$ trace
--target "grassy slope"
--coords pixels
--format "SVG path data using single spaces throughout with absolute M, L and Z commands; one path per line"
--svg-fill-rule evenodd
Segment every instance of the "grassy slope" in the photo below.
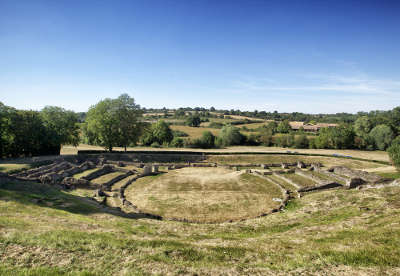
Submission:
M 155 273 L 164 274 L 168 273 L 255 274 L 285 275 L 290 272 L 313 274 L 346 274 L 364 273 L 372 275 L 385 273 L 394 274 L 400 273 L 400 188 L 389 188 L 378 190 L 335 190 L 309 194 L 290 203 L 286 211 L 257 219 L 228 224 L 203 225 L 144 219 L 138 220 L 128 219 L 105 213 L 100 209 L 79 201 L 79 199 L 37 184 L 24 185 L 14 183 L 0 186 L 0 275 L 59 275 L 67 272 L 73 275 L 138 275 Z M 42 203 L 33 203 L 38 198 L 43 198 Z
M 172 125 L 170 126 L 172 130 L 177 130 L 182 131 L 188 134 L 189 136 L 189 138 L 194 139 L 198 138 L 202 136 L 203 132 L 208 131 L 210 131 L 214 135 L 218 135 L 220 131 L 220 129 L 211 128 L 201 127 L 193 127 L 177 125 Z
M 10 174 L 21 171 L 22 170 L 29 169 L 32 167 L 28 164 L 18 164 L 10 163 L 6 163 L 4 164 L 0 164 L 0 172 L 8 173 Z

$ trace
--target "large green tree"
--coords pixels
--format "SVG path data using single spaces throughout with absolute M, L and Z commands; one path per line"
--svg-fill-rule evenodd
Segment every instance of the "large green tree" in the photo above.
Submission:
M 11 122 L 10 113 L 14 111 L 16 111 L 0 102 L 0 158 L 7 154 L 9 152 L 10 148 L 10 147 L 13 143 L 13 135 L 11 132 Z
M 354 130 L 356 135 L 364 139 L 367 137 L 373 126 L 371 120 L 366 116 L 361 116 L 355 121 L 354 126 Z
M 199 127 L 201 123 L 201 120 L 199 116 L 195 114 L 196 115 L 191 115 L 191 116 L 187 118 L 186 123 L 188 126 L 195 127 Z
M 136 144 L 141 132 L 141 123 L 138 121 L 142 114 L 139 105 L 135 104 L 134 99 L 125 94 L 123 94 L 116 99 L 106 98 L 90 108 L 87 114 L 86 121 L 86 132 L 91 134 L 91 139 L 95 141 L 98 144 L 103 146 L 110 151 L 112 151 L 113 147 L 120 146 L 125 148 L 130 145 Z
M 281 121 L 278 125 L 277 128 L 277 132 L 282 133 L 289 133 L 291 129 L 291 127 L 288 120 L 283 120 L 285 121 Z
M 392 130 L 389 126 L 383 124 L 379 125 L 378 125 L 372 129 L 369 135 L 374 142 L 375 146 L 380 150 L 386 150 L 389 146 L 394 138 L 394 134 Z
M 173 138 L 173 133 L 171 129 L 165 121 L 161 120 L 157 122 L 146 128 L 146 130 L 142 138 L 142 141 L 144 145 L 153 145 L 151 144 L 156 143 L 159 145 L 166 145 L 170 144 L 174 137 Z
M 78 118 L 77 114 L 72 111 L 66 110 L 60 107 L 52 106 L 47 106 L 41 110 L 40 114 L 42 118 L 44 126 L 51 132 L 51 138 L 54 142 L 52 143 L 61 145 L 66 144 L 71 144 L 75 146 L 79 144 L 79 131 Z
M 391 160 L 393 165 L 397 168 L 398 171 L 400 171 L 400 136 L 399 136 L 395 139 L 394 139 L 391 145 L 387 150 L 389 156 Z
M 244 143 L 245 141 L 245 136 L 241 134 L 239 129 L 231 125 L 225 125 L 221 130 L 217 140 L 218 144 L 218 146 L 223 146 L 240 145 Z

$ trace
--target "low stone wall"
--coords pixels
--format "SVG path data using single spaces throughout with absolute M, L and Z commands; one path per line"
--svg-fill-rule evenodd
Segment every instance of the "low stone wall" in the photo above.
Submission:
M 130 152 L 126 153 L 120 152 L 116 152 L 108 153 L 104 152 L 99 155 L 99 153 L 96 154 L 95 152 L 91 153 L 90 151 L 79 151 L 78 156 L 85 159 L 92 158 L 97 158 L 100 156 L 104 158 L 107 162 L 112 161 L 135 162 L 143 162 L 147 163 L 156 162 L 161 162 L 165 163 L 170 162 L 195 162 L 204 161 L 206 158 L 204 154 L 200 153 L 171 152 L 167 151 L 140 152 Z
M 308 174 L 299 169 L 296 169 L 295 172 L 297 174 L 304 177 L 309 179 L 315 182 L 320 185 L 324 184 L 328 184 L 326 183 L 327 181 L 322 179 L 321 179 L 313 175 Z M 335 182 L 333 181 L 328 181 L 328 182 Z
M 49 169 L 50 169 L 58 164 L 59 163 L 52 163 L 52 164 L 41 166 L 37 168 L 26 170 L 25 171 L 14 174 L 13 175 L 13 176 L 20 177 L 25 177 L 29 175 L 29 174 L 33 174 L 41 171 L 45 171 Z
M 44 175 L 50 174 L 57 173 L 64 170 L 69 169 L 74 166 L 71 163 L 64 161 L 46 170 L 42 170 L 32 174 L 30 174 L 26 177 L 29 178 L 38 178 Z
M 71 168 L 60 172 L 60 173 L 63 177 L 67 177 L 72 176 L 79 173 L 83 172 L 87 170 L 95 168 L 95 166 L 92 162 L 88 161 L 85 162 L 78 166 L 74 166 Z
M 349 180 L 348 179 L 334 173 L 330 172 L 327 170 L 325 170 L 320 167 L 314 167 L 313 169 L 317 172 L 324 174 L 335 179 L 337 179 L 344 183 L 345 183 Z
M 382 181 L 382 179 L 380 176 L 363 171 L 359 170 L 355 170 L 345 167 L 341 166 L 337 166 L 330 169 L 331 171 L 332 169 L 335 174 L 341 174 L 351 178 L 359 178 L 366 182 L 373 183 L 378 183 Z
M 297 190 L 301 189 L 301 187 L 296 183 L 291 180 L 284 177 L 279 173 L 273 172 L 273 176 L 274 175 L 278 177 L 284 181 L 285 181 L 290 184 L 294 186 Z
M 125 174 L 117 176 L 109 181 L 105 183 L 102 184 L 102 189 L 106 190 L 107 191 L 111 191 L 111 186 L 121 180 L 129 176 L 133 175 L 133 172 L 131 171 L 129 171 L 125 173 Z
M 114 166 L 110 165 L 103 165 L 102 168 L 87 175 L 81 178 L 89 181 L 99 177 L 106 174 L 110 173 L 114 171 Z
M 308 192 L 318 190 L 330 189 L 333 188 L 342 187 L 342 185 L 338 183 L 334 182 L 330 182 L 328 183 L 327 183 L 319 185 L 312 187 L 305 187 L 298 190 L 298 192 Z

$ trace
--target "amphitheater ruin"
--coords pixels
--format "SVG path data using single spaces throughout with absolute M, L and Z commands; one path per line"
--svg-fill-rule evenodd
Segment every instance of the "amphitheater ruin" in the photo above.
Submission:
M 254 163 L 222 164 L 208 161 L 203 154 L 149 154 L 145 153 L 125 154 L 121 153 L 117 154 L 95 153 L 89 152 L 79 154 L 74 157 L 63 158 L 59 157 L 49 164 L 10 175 L 2 174 L 2 179 L 39 182 L 56 186 L 69 192 L 74 191 L 85 191 L 81 194 L 95 203 L 119 212 L 127 217 L 140 215 L 144 217 L 162 220 L 173 220 L 196 223 L 229 222 L 262 216 L 283 210 L 288 202 L 292 199 L 300 197 L 306 193 L 327 189 L 357 189 L 372 188 L 390 185 L 397 185 L 396 181 L 384 179 L 374 174 L 341 166 L 325 167 L 319 163 L 307 163 L 299 160 L 291 163 Z M 157 193 L 152 194 L 150 186 L 138 189 L 132 188 L 134 183 L 151 176 L 149 183 L 158 176 L 173 175 L 176 181 L 188 168 L 198 171 L 199 175 L 206 174 L 210 177 L 213 173 L 220 174 L 220 179 L 242 179 L 238 185 L 243 185 L 245 178 L 258 179 L 262 189 L 267 188 L 274 191 L 274 196 L 270 195 L 266 192 L 250 194 L 244 206 L 252 208 L 251 204 L 259 205 L 260 200 L 252 202 L 252 196 L 270 202 L 254 212 L 241 214 L 241 216 L 228 216 L 218 221 L 196 218 L 196 211 L 190 217 L 169 215 L 164 215 L 135 201 L 135 196 L 126 195 L 128 190 L 132 193 L 146 193 L 138 196 L 145 200 L 158 195 Z M 187 191 L 181 195 L 190 195 L 191 199 L 184 202 L 184 204 L 195 200 L 201 194 L 201 190 Z M 230 193 L 217 199 L 217 204 L 223 204 L 224 199 L 236 191 L 232 187 Z M 167 196 L 174 196 L 174 188 L 169 187 L 170 192 Z M 217 188 L 212 192 L 217 193 L 227 192 Z M 209 182 L 213 179 L 208 176 Z M 190 179 L 187 185 L 191 185 Z M 153 184 L 159 188 L 159 184 Z

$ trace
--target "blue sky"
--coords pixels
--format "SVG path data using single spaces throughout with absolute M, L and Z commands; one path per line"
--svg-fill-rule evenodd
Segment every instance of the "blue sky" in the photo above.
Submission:
M 0 0 L 0 102 L 17 108 L 38 110 L 47 105 L 55 105 L 76 111 L 84 111 L 101 99 L 128 93 L 143 107 L 175 107 L 198 106 L 231 109 L 318 113 L 349 112 L 390 109 L 400 105 L 400 1 L 205 1 L 200 0 L 164 1 L 102 1 L 76 0 L 62 1 Z

